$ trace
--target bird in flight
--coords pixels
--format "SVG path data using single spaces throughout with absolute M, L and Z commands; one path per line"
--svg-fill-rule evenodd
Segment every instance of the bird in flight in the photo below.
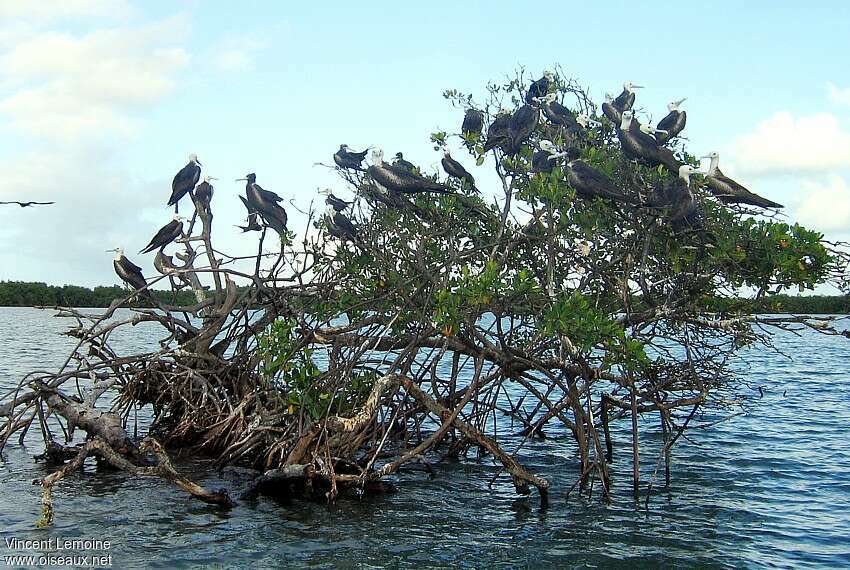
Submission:
M 48 205 L 56 203 L 51 201 L 47 202 L 41 202 L 31 201 L 27 202 L 15 201 L 0 201 L 0 205 L 7 204 L 16 204 L 23 208 L 24 207 L 29 207 L 35 205 Z

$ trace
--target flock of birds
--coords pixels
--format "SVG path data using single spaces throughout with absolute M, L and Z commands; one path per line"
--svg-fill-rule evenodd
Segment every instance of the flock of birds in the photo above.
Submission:
M 553 73 L 547 72 L 529 86 L 522 105 L 512 112 L 502 111 L 496 114 L 484 133 L 484 115 L 474 108 L 466 111 L 461 127 L 464 137 L 476 140 L 483 138 L 485 152 L 498 148 L 507 155 L 516 155 L 525 143 L 533 145 L 532 173 L 551 173 L 560 160 L 567 181 L 580 198 L 599 198 L 641 206 L 669 208 L 667 219 L 675 229 L 698 226 L 699 222 L 699 203 L 692 189 L 691 175 L 703 175 L 705 187 L 721 202 L 744 204 L 765 208 L 782 208 L 779 204 L 753 193 L 719 171 L 719 153 L 713 152 L 701 157 L 710 161 L 706 171 L 681 162 L 667 144 L 678 137 L 685 127 L 688 116 L 680 108 L 685 99 L 674 101 L 667 106 L 669 112 L 655 127 L 638 121 L 633 110 L 637 86 L 627 81 L 617 98 L 608 93 L 602 107 L 603 114 L 614 126 L 622 151 L 627 158 L 652 167 L 662 166 L 675 175 L 672 182 L 657 189 L 646 199 L 631 196 L 620 190 L 613 180 L 580 157 L 588 129 L 606 128 L 602 123 L 582 113 L 575 113 L 558 101 Z M 370 149 L 355 151 L 343 143 L 332 156 L 337 169 L 359 171 L 376 184 L 361 186 L 360 192 L 371 191 L 370 197 L 390 207 L 411 206 L 400 196 L 421 193 L 449 194 L 456 191 L 453 187 L 425 176 L 399 152 L 391 163 L 385 162 L 382 149 L 372 149 L 369 165 L 363 166 Z M 190 155 L 189 163 L 174 176 L 168 205 L 175 208 L 174 219 L 159 230 L 140 253 L 159 252 L 153 265 L 164 275 L 172 266 L 162 252 L 166 246 L 183 235 L 183 217 L 179 216 L 179 201 L 189 193 L 199 211 L 208 210 L 213 194 L 212 177 L 206 176 L 201 183 L 201 165 L 196 155 Z M 279 195 L 260 186 L 253 172 L 236 181 L 246 181 L 245 196 L 239 196 L 247 211 L 246 226 L 237 226 L 244 232 L 272 229 L 282 237 L 287 233 L 287 214 Z M 323 217 L 328 236 L 358 242 L 358 229 L 345 213 L 352 203 L 336 197 L 329 191 L 322 191 L 328 208 Z M 150 297 L 141 268 L 127 259 L 121 248 L 115 248 L 114 269 L 124 282 Z M 441 164 L 446 174 L 460 182 L 461 186 L 477 192 L 473 175 L 445 149 Z M 531 136 L 543 119 L 555 127 L 563 148 L 548 140 L 531 141 Z

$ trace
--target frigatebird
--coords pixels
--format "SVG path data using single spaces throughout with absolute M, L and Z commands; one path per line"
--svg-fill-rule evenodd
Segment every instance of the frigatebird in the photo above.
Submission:
M 653 140 L 657 146 L 661 144 L 661 137 L 668 135 L 667 131 L 660 129 L 652 127 L 648 122 L 643 124 L 639 124 L 639 128 L 641 132 L 650 136 Z
M 189 163 L 180 170 L 175 176 L 172 183 L 172 193 L 167 203 L 168 206 L 174 205 L 176 214 L 178 211 L 178 202 L 183 196 L 193 190 L 200 179 L 201 165 L 194 153 L 189 156 Z
M 568 128 L 576 128 L 578 125 L 574 113 L 557 101 L 557 95 L 553 92 L 544 97 L 539 101 L 543 114 L 548 120 L 554 124 Z
M 679 100 L 671 102 L 667 105 L 668 114 L 658 122 L 657 129 L 667 133 L 656 137 L 659 144 L 664 144 L 671 139 L 677 137 L 681 131 L 685 128 L 687 119 L 686 112 L 678 110 L 679 106 L 687 99 L 683 98 Z
M 487 137 L 484 149 L 485 152 L 497 147 L 503 147 L 511 142 L 511 127 L 510 129 L 511 115 L 506 111 L 500 111 L 489 126 L 487 132 Z
M 619 125 L 622 119 L 622 112 L 614 106 L 614 96 L 609 93 L 605 93 L 605 102 L 603 102 L 601 107 L 604 115 L 615 125 Z
M 328 206 L 332 207 L 335 211 L 340 212 L 344 210 L 350 206 L 354 202 L 349 202 L 345 201 L 340 198 L 336 197 L 329 189 L 325 189 L 320 191 L 320 193 L 326 196 L 325 202 Z
M 392 164 L 394 166 L 402 168 L 410 172 L 416 172 L 417 168 L 414 164 L 404 159 L 402 152 L 397 152 L 394 157 Z
M 469 134 L 481 135 L 483 128 L 483 116 L 481 112 L 471 108 L 466 111 L 462 124 L 461 130 L 464 135 L 471 135 Z
M 554 80 L 554 74 L 550 71 L 546 70 L 541 78 L 531 83 L 527 92 L 525 99 L 526 103 L 532 103 L 535 98 L 541 98 L 547 95 L 550 85 Z
M 684 164 L 677 160 L 672 151 L 664 147 L 659 148 L 655 139 L 650 135 L 645 133 L 640 129 L 640 125 L 633 117 L 633 111 L 627 110 L 622 112 L 622 119 L 617 132 L 623 152 L 628 158 L 637 160 L 651 166 L 664 165 L 672 172 L 678 175 L 679 168 Z
M 123 248 L 119 247 L 107 251 L 116 253 L 113 262 L 114 269 L 119 278 L 135 290 L 141 290 L 142 295 L 152 300 L 152 294 L 146 289 L 147 283 L 142 273 L 142 269 L 127 259 L 124 255 Z
M 211 200 L 214 193 L 214 187 L 210 184 L 210 180 L 217 180 L 217 178 L 209 176 L 205 176 L 203 181 L 197 187 L 195 194 L 196 202 L 204 212 L 209 212 Z
M 16 204 L 23 208 L 26 207 L 30 207 L 34 205 L 50 205 L 56 203 L 52 201 L 44 202 L 30 201 L 26 202 L 16 201 L 0 201 L 0 204 Z
M 258 214 L 255 212 L 251 212 L 247 218 L 247 226 L 234 226 L 241 229 L 243 234 L 249 231 L 262 231 L 262 226 L 258 222 Z
M 699 202 L 689 186 L 689 175 L 697 172 L 688 165 L 682 165 L 679 176 L 667 180 L 648 197 L 648 206 L 668 208 L 666 218 L 676 232 L 686 229 L 697 229 L 703 226 L 702 214 Z
M 783 205 L 765 198 L 748 190 L 740 184 L 724 175 L 718 168 L 719 155 L 716 151 L 702 157 L 711 159 L 709 169 L 705 174 L 705 180 L 710 192 L 722 202 L 727 203 L 739 203 L 752 205 L 763 208 L 783 208 Z
M 509 123 L 510 133 L 510 148 L 506 151 L 510 154 L 516 154 L 519 150 L 522 144 L 531 134 L 539 123 L 540 111 L 537 107 L 530 104 L 525 104 L 520 107 L 511 115 Z
M 333 154 L 333 160 L 337 166 L 343 169 L 363 170 L 361 164 L 368 152 L 368 149 L 360 152 L 354 152 L 345 144 L 341 144 L 339 150 Z
M 250 211 L 258 213 L 261 217 L 267 226 L 272 228 L 282 237 L 286 235 L 287 229 L 287 214 L 284 208 L 277 203 L 283 199 L 275 193 L 264 189 L 256 183 L 256 174 L 250 172 L 245 178 L 237 179 L 237 181 L 246 181 L 246 205 Z
M 563 152 L 558 152 L 554 144 L 549 141 L 541 141 L 541 149 L 549 154 L 548 160 L 552 162 L 563 157 L 570 160 L 564 165 L 564 171 L 568 183 L 576 192 L 577 196 L 590 199 L 598 197 L 638 205 L 639 201 L 622 193 L 608 176 L 593 167 L 583 160 L 579 159 L 580 151 L 576 148 L 572 147 Z
M 633 84 L 629 81 L 625 81 L 623 87 L 623 91 L 613 100 L 612 104 L 617 110 L 621 112 L 632 109 L 635 99 L 634 89 L 642 88 L 643 86 Z
M 357 229 L 354 225 L 343 213 L 336 211 L 333 207 L 329 207 L 325 215 L 326 226 L 329 234 L 334 237 L 344 240 L 356 241 L 358 237 L 358 233 Z
M 182 235 L 183 229 L 183 225 L 182 221 L 184 218 L 178 215 L 174 215 L 172 221 L 162 227 L 158 231 L 146 247 L 139 251 L 140 254 L 148 253 L 157 249 L 164 249 L 170 243 Z
M 441 165 L 447 174 L 453 177 L 461 180 L 467 182 L 473 191 L 477 191 L 474 178 L 459 162 L 451 157 L 449 149 L 445 147 L 444 152 L 444 156 L 441 161 Z
M 413 193 L 432 192 L 444 194 L 451 193 L 449 189 L 444 185 L 422 176 L 395 164 L 389 165 L 383 161 L 383 150 L 376 149 L 372 151 L 373 164 L 367 168 L 367 172 L 374 181 L 391 191 L 402 193 Z

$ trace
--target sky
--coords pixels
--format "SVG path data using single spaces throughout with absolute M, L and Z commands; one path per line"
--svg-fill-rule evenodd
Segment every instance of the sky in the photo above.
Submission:
M 256 171 L 260 185 L 285 197 L 294 228 L 303 223 L 294 208 L 306 209 L 320 187 L 346 192 L 334 174 L 314 163 L 332 163 L 331 155 L 343 141 L 356 149 L 377 144 L 390 156 L 399 150 L 425 170 L 436 169 L 440 158 L 428 138 L 436 130 L 458 131 L 462 116 L 440 94 L 451 88 L 483 97 L 486 83 L 512 74 L 520 64 L 534 77 L 558 64 L 600 103 L 606 91 L 618 93 L 625 79 L 644 86 L 636 104 L 661 119 L 667 102 L 686 96 L 688 149 L 696 155 L 718 150 L 723 170 L 754 191 L 785 204 L 787 219 L 820 230 L 833 239 L 850 239 L 850 43 L 850 1 L 826 1 L 806 4 L 767 1 L 694 3 L 640 2 L 402 2 L 262 2 L 86 0 L 0 0 L 0 200 L 56 200 L 56 205 L 36 208 L 0 207 L 0 279 L 92 286 L 118 284 L 107 249 L 119 246 L 152 277 L 152 257 L 135 254 L 173 214 L 165 207 L 173 175 L 196 153 L 206 174 L 217 177 L 214 206 L 217 248 L 235 254 L 252 254 L 255 241 L 232 227 L 245 216 L 236 195 L 245 190 L 234 179 Z

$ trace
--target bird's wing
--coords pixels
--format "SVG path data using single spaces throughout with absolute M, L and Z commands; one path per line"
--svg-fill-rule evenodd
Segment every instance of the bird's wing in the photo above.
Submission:
M 200 167 L 193 163 L 189 163 L 176 174 L 173 180 L 172 187 L 173 191 L 177 191 L 194 188 L 200 177 Z
M 664 130 L 669 132 L 670 128 L 675 124 L 677 116 L 675 111 L 671 112 L 658 122 L 656 128 L 660 130 Z
M 274 202 L 278 202 L 282 201 L 282 198 L 274 192 L 264 189 L 255 183 L 254 185 L 257 191 L 263 199 L 269 201 Z

